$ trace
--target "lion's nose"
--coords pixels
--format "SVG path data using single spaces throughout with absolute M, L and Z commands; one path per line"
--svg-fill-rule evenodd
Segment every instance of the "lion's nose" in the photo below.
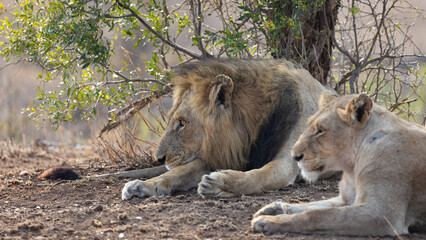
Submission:
M 166 156 L 164 155 L 162 156 L 157 156 L 157 162 L 161 163 L 159 164 L 164 164 L 166 160 Z
M 298 156 L 294 155 L 293 158 L 295 161 L 299 161 L 303 159 L 304 155 L 302 154 Z

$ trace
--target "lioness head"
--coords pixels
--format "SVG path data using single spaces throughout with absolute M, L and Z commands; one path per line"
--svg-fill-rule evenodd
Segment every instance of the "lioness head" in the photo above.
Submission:
M 201 66 L 197 66 L 197 69 L 181 69 L 174 78 L 173 101 L 173 106 L 169 113 L 169 122 L 161 140 L 155 156 L 158 162 L 164 163 L 168 169 L 185 164 L 199 158 L 203 158 L 203 155 L 212 155 L 207 151 L 211 151 L 212 146 L 220 146 L 221 142 L 225 143 L 228 140 L 221 137 L 227 129 L 232 128 L 231 111 L 232 96 L 234 85 L 232 80 L 229 76 L 209 71 Z
M 354 95 L 350 95 L 338 98 L 325 92 L 320 99 L 319 107 L 319 111 L 308 119 L 307 127 L 293 147 L 292 154 L 302 171 L 302 176 L 309 181 L 315 181 L 322 172 L 335 170 L 335 171 L 351 169 L 352 151 L 348 151 L 352 146 L 352 139 L 355 133 L 365 127 L 370 117 L 373 105 L 372 101 L 366 94 Z

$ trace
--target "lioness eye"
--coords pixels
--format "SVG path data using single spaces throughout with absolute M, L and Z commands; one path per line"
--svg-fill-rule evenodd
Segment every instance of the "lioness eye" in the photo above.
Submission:
M 315 136 L 318 136 L 323 134 L 325 132 L 323 130 L 319 128 L 315 134 Z
M 185 126 L 186 122 L 185 120 L 179 119 L 179 123 L 177 127 L 176 126 L 176 131 L 179 131 L 180 130 Z

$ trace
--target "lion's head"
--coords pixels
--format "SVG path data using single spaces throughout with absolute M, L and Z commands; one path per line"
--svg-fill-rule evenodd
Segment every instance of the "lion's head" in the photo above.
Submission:
M 169 114 L 169 121 L 167 129 L 163 135 L 155 156 L 160 163 L 165 163 L 167 168 L 170 169 L 175 167 L 192 161 L 198 157 L 200 157 L 200 152 L 204 136 L 204 132 L 200 122 L 194 109 L 191 105 L 184 103 L 190 101 L 194 94 L 193 92 L 188 91 L 179 97 L 179 102 L 174 104 L 173 108 Z
M 308 119 L 307 127 L 293 147 L 292 154 L 302 171 L 302 176 L 309 181 L 315 181 L 322 172 L 329 171 L 350 170 L 353 166 L 352 161 L 353 157 L 348 149 L 353 148 L 353 138 L 356 133 L 365 127 L 370 117 L 373 105 L 372 101 L 366 94 L 354 95 L 349 95 L 338 98 L 325 92 L 320 99 L 319 107 L 319 111 Z
M 177 69 L 173 81 L 173 106 L 169 113 L 169 122 L 161 140 L 155 157 L 160 163 L 165 162 L 168 169 L 185 164 L 198 158 L 203 159 L 209 169 L 243 169 L 247 163 L 247 155 L 258 131 L 260 124 L 267 117 L 266 110 L 274 103 L 264 97 L 265 92 L 274 92 L 277 87 L 272 84 L 264 84 L 271 87 L 262 89 L 252 86 L 258 84 L 255 77 L 269 79 L 266 72 L 261 73 L 254 68 L 261 63 L 253 63 L 241 61 L 226 61 L 212 60 L 183 65 Z

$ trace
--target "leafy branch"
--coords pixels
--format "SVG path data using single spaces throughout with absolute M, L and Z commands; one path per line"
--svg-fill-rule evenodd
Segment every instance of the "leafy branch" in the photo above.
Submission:
M 167 91 L 171 91 L 171 89 L 170 85 L 161 81 L 154 79 L 131 79 L 127 77 L 121 73 L 115 70 L 108 68 L 107 67 L 107 71 L 111 72 L 115 74 L 123 79 L 122 81 L 108 81 L 104 83 L 103 84 L 103 85 L 112 84 L 135 83 L 133 82 L 142 83 L 154 83 L 159 85 L 164 86 Z
M 182 52 L 186 54 L 195 59 L 200 59 L 203 57 L 199 55 L 183 47 L 182 47 L 175 43 L 169 40 L 164 37 L 159 33 L 153 29 L 152 28 L 140 15 L 140 13 L 135 9 L 125 4 L 119 0 L 115 2 L 120 6 L 129 11 L 133 17 L 134 17 L 147 29 L 157 37 L 163 42 L 177 50 Z

